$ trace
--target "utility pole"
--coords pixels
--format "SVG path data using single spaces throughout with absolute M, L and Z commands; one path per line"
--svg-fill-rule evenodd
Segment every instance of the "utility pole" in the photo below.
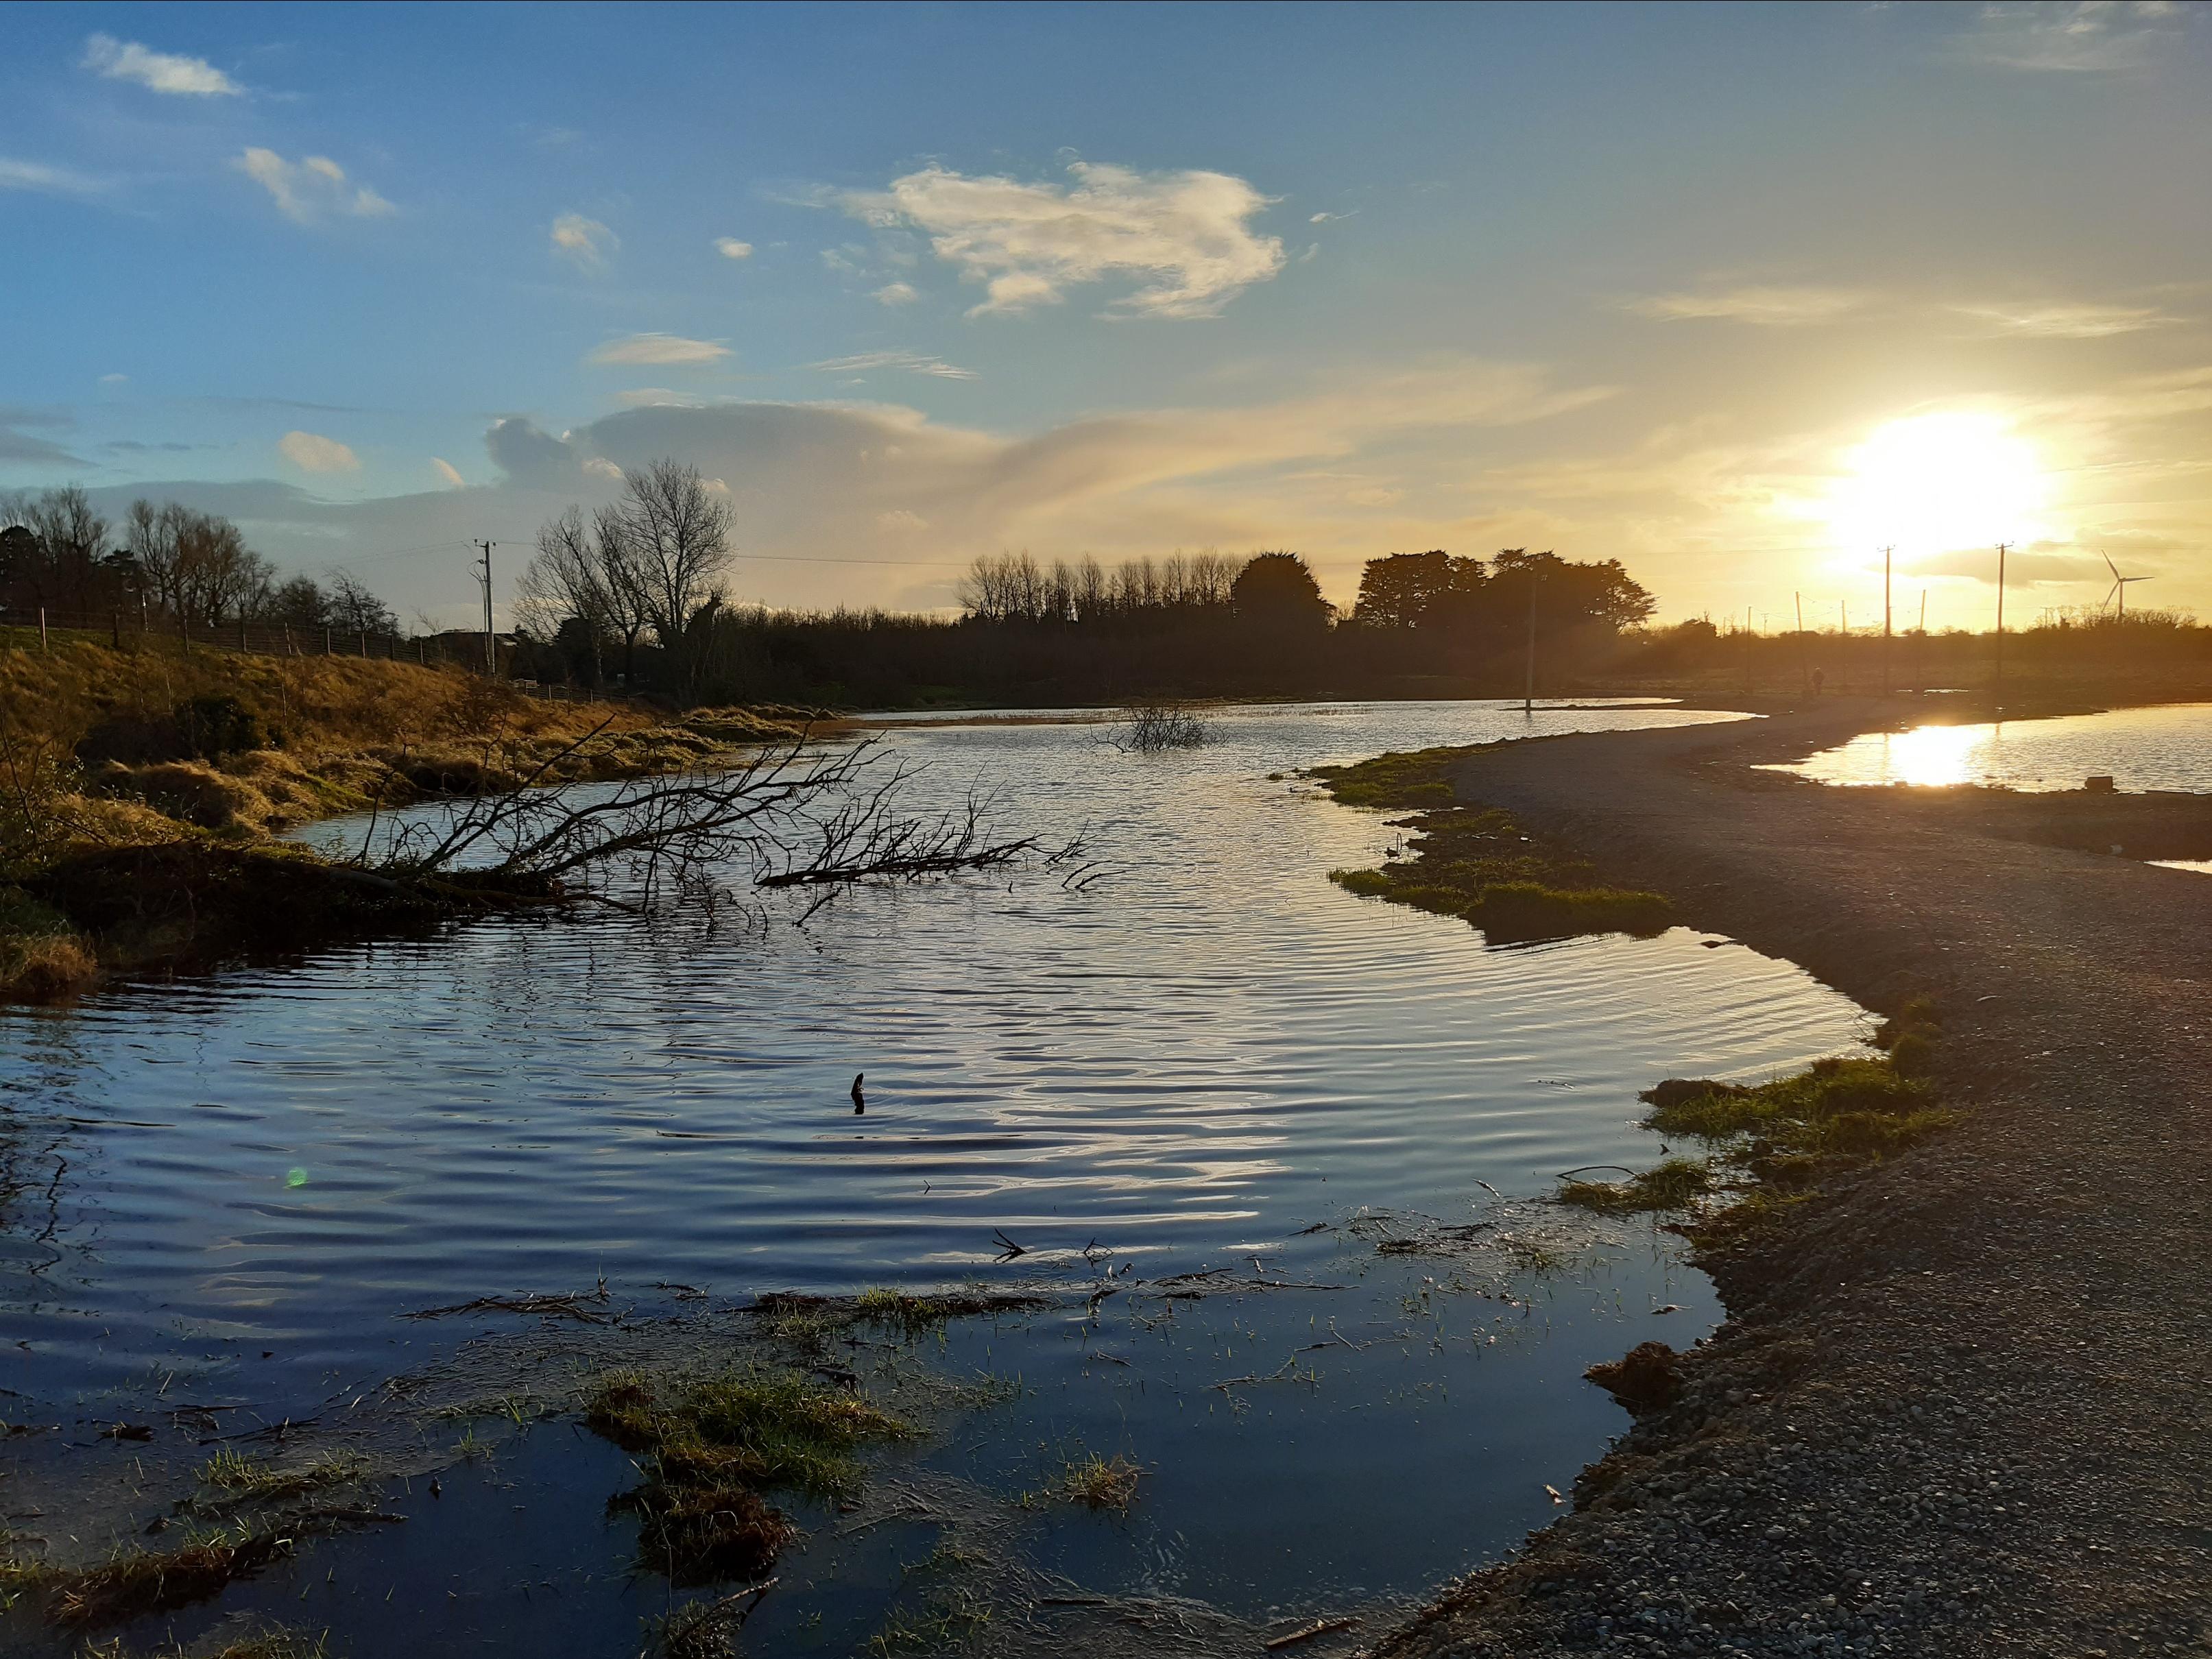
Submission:
M 495 642 L 493 629 L 493 609 L 491 552 L 496 544 L 489 539 L 471 544 L 481 548 L 479 579 L 483 588 L 483 618 L 485 638 L 485 665 L 488 677 L 495 679 L 498 678 Z
M 2003 682 L 2004 623 L 2003 611 L 2008 544 L 2001 542 L 1997 544 L 1998 562 L 1996 622 L 1994 693 L 1995 711 L 2001 714 Z
M 1801 674 L 1801 691 L 1810 693 L 1810 673 L 1803 620 L 1802 591 L 1793 591 L 1793 600 L 1796 614 L 1797 653 L 1800 659 Z
M 1882 694 L 1887 698 L 1892 692 L 1891 657 L 1892 622 L 1891 586 L 1892 558 L 1894 545 L 1885 545 L 1884 550 L 1884 614 L 1881 668 Z
M 1532 567 L 1528 572 L 1529 582 L 1526 657 L 1526 676 L 1524 684 L 1524 716 L 1532 716 L 1536 654 L 1537 574 Z

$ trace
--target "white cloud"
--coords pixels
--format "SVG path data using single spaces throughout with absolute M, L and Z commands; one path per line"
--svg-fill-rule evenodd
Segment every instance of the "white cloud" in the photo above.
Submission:
M 298 469 L 313 473 L 349 472 L 359 470 L 360 463 L 352 449 L 342 442 L 320 435 L 297 429 L 287 433 L 277 445 L 280 453 Z
M 130 379 L 127 374 L 120 373 L 110 373 L 99 376 L 100 385 L 114 386 L 127 384 Z
M 1017 312 L 1065 300 L 1067 289 L 1121 276 L 1144 279 L 1144 286 L 1110 302 L 1113 310 L 1164 319 L 1212 316 L 1248 287 L 1276 276 L 1285 262 L 1280 240 L 1255 234 L 1249 222 L 1271 202 L 1245 180 L 1200 169 L 1146 174 L 1125 167 L 1079 161 L 1070 165 L 1073 184 L 1028 183 L 1006 177 L 968 176 L 935 166 L 895 179 L 884 192 L 851 192 L 840 198 L 848 211 L 880 229 L 908 228 L 926 234 L 937 257 L 959 268 L 963 279 L 986 285 L 987 298 L 969 314 Z
M 2014 3 L 1984 3 L 1973 15 L 1974 23 L 1960 39 L 1967 57 L 1988 65 L 2031 73 L 2108 73 L 2151 68 L 2191 18 L 2188 9 L 2161 0 L 2021 0 Z
M 696 406 L 701 400 L 694 395 L 666 388 L 644 387 L 621 391 L 615 394 L 616 402 L 624 407 L 678 406 L 683 407 Z
M 927 521 L 910 510 L 898 507 L 877 514 L 874 522 L 878 528 L 888 532 L 899 533 L 917 532 L 927 529 Z
M 710 363 L 731 355 L 728 348 L 717 343 L 650 331 L 610 341 L 592 352 L 586 361 L 594 365 L 659 366 Z
M 1954 309 L 1986 323 L 1999 332 L 2038 337 L 2087 339 L 2102 338 L 2176 323 L 2179 319 L 2153 308 L 2084 303 L 2032 306 L 1960 306 Z
M 740 261 L 750 258 L 755 250 L 753 245 L 733 237 L 724 236 L 716 239 L 713 246 L 724 257 L 734 261 Z
M 919 298 L 918 291 L 910 284 L 904 282 L 893 282 L 875 291 L 873 297 L 884 306 L 896 307 L 913 303 Z
M 619 237 L 605 224 L 571 211 L 557 216 L 549 232 L 553 252 L 583 270 L 594 271 L 603 269 L 620 245 Z
M 202 58 L 155 52 L 139 43 L 121 41 L 106 33 L 94 33 L 88 37 L 81 66 L 111 79 L 135 82 L 161 94 L 206 96 L 237 96 L 245 90 L 232 78 Z
M 1746 286 L 1726 289 L 1651 295 L 1629 301 L 1628 309 L 1660 320 L 1721 319 L 1771 327 L 1797 326 L 1831 322 L 1868 306 L 1873 297 L 1860 291 L 1814 287 L 1778 286 Z
M 622 469 L 617 463 L 602 457 L 593 457 L 584 459 L 580 464 L 582 471 L 590 476 L 606 480 L 619 481 L 623 477 Z
M 441 458 L 433 456 L 431 459 L 432 467 L 440 478 L 447 487 L 457 489 L 465 487 L 465 481 L 456 467 Z
M 310 224 L 328 214 L 362 217 L 384 216 L 396 211 L 394 205 L 370 187 L 353 184 L 339 164 L 325 156 L 307 155 L 295 165 L 267 148 L 248 147 L 231 165 L 266 188 L 282 213 L 299 223 Z
M 975 372 L 954 365 L 932 356 L 899 350 L 880 350 L 813 362 L 808 367 L 826 373 L 862 373 L 880 369 L 896 369 L 933 377 L 957 380 L 975 380 Z
M 14 189 L 72 195 L 90 195 L 106 188 L 105 182 L 66 167 L 0 157 L 0 190 Z

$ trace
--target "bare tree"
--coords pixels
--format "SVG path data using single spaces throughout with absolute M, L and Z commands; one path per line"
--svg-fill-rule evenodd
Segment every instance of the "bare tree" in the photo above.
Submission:
M 647 617 L 662 647 L 675 659 L 679 684 L 690 690 L 694 625 L 702 615 L 720 607 L 722 597 L 718 580 L 729 562 L 732 518 L 728 502 L 703 480 L 696 468 L 665 459 L 625 472 L 625 496 L 619 508 L 623 549 Z
M 399 621 L 394 611 L 347 570 L 333 571 L 327 593 L 331 625 L 351 635 L 397 635 Z
M 414 820 L 380 836 L 374 822 L 349 866 L 378 885 L 427 889 L 450 898 L 556 900 L 589 897 L 632 910 L 653 910 L 663 898 L 709 893 L 716 872 L 749 872 L 756 888 L 833 888 L 862 882 L 908 881 L 1008 866 L 1035 853 L 1048 868 L 1069 864 L 1083 856 L 1081 837 L 1047 854 L 1035 837 L 993 840 L 983 801 L 971 796 L 957 811 L 915 814 L 902 809 L 900 797 L 914 774 L 871 743 L 825 750 L 804 734 L 755 752 L 730 770 L 634 780 L 602 793 L 539 787 L 600 738 L 604 726 L 543 763 L 519 789 L 450 805 L 440 817 Z
M 557 519 L 549 519 L 538 531 L 538 552 L 523 571 L 514 607 L 525 627 L 549 641 L 560 632 L 562 623 L 580 622 L 590 635 L 595 680 L 601 635 L 617 635 L 623 641 L 623 680 L 628 684 L 636 670 L 637 638 L 651 620 L 621 512 L 604 507 L 587 526 L 581 508 L 572 507 Z

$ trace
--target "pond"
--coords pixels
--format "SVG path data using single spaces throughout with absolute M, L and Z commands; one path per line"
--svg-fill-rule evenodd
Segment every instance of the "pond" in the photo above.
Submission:
M 0 1103 L 7 1157 L 0 1310 L 19 1406 L 61 1419 L 86 1472 L 117 1456 L 88 1427 L 183 1401 L 270 1421 L 323 1413 L 514 1316 L 408 1322 L 401 1315 L 496 1292 L 591 1291 L 646 1314 L 783 1291 L 1155 1280 L 1211 1269 L 1304 1289 L 1085 1309 L 951 1328 L 932 1363 L 1015 1380 L 1005 1398 L 901 1464 L 1018 1502 L 1073 1452 L 1125 1456 L 1146 1472 L 1127 1517 L 1055 1512 L 1020 1530 L 1023 1560 L 1095 1595 L 1164 1598 L 1236 1620 L 1403 1603 L 1518 1540 L 1627 1419 L 1581 1372 L 1654 1335 L 1686 1346 L 1717 1319 L 1712 1290 L 1650 1222 L 1577 1222 L 1541 1200 L 1564 1169 L 1656 1161 L 1634 1096 L 1664 1075 L 1758 1078 L 1854 1044 L 1862 1012 L 1795 968 L 1690 930 L 1493 950 L 1462 922 L 1349 896 L 1326 872 L 1375 863 L 1401 832 L 1322 796 L 1297 769 L 1394 749 L 1727 718 L 1693 711 L 1463 703 L 1268 706 L 1216 711 L 1202 750 L 1126 755 L 1098 724 L 942 726 L 888 733 L 921 801 L 988 790 L 1006 829 L 1086 840 L 1097 878 L 1073 887 L 1048 870 L 846 894 L 800 926 L 795 904 L 738 916 L 507 921 L 94 998 L 69 1013 L 0 1011 Z M 410 1525 L 332 1544 L 228 1600 L 334 1629 L 334 1652 L 617 1651 L 668 1591 L 624 1572 L 635 1523 L 599 1510 L 634 1474 L 614 1449 L 562 1425 L 522 1435 L 496 1472 L 454 1472 L 444 1505 L 393 1492 Z M 897 1591 L 902 1533 L 885 1527 L 841 1553 L 815 1549 L 746 1632 L 769 1651 L 853 1651 Z M 1489 1214 L 1503 1246 L 1479 1262 L 1377 1246 Z M 571 1585 L 556 1609 L 532 1582 Z
M 2090 775 L 2111 775 L 2120 791 L 2212 792 L 2212 703 L 2188 703 L 2113 710 L 2087 714 L 1981 724 L 1918 726 L 1902 732 L 1866 733 L 1797 763 L 1768 768 L 1826 783 L 1850 786 L 1938 786 L 1971 784 L 2027 791 L 2078 790 Z

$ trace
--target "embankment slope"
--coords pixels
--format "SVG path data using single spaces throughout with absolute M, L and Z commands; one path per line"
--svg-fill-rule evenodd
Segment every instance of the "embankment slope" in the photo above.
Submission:
M 2212 1624 L 2212 878 L 2075 849 L 2154 828 L 2176 853 L 2212 836 L 2212 801 L 1828 789 L 1746 769 L 1802 755 L 1881 720 L 1863 705 L 1729 726 L 1582 736 L 1485 750 L 1459 769 L 1460 790 L 1594 856 L 1610 876 L 1671 894 L 1686 921 L 1796 962 L 1877 1009 L 1929 991 L 1946 1018 L 1939 1081 L 1967 1115 L 1960 1127 L 1830 1194 L 1759 1257 L 1715 1263 L 1733 1318 L 1688 1364 L 1683 1399 L 1648 1418 L 1578 1486 L 1577 1510 L 1380 1645 L 1388 1656 L 1668 1653 L 2135 1654 L 2207 1650 Z

